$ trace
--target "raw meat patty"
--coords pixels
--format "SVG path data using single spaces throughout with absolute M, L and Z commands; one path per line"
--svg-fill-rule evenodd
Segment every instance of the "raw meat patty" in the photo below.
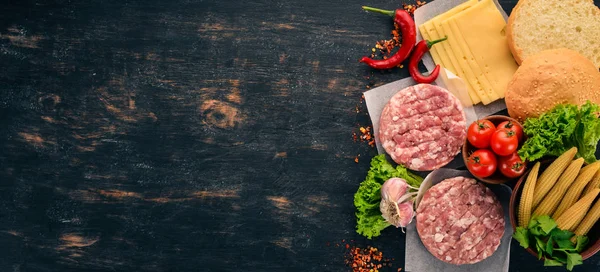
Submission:
M 425 171 L 437 169 L 449 163 L 459 152 L 466 138 L 466 117 L 459 100 L 448 91 L 440 87 L 428 84 L 420 84 L 403 89 L 395 94 L 385 106 L 381 115 L 378 136 L 382 146 L 395 162 L 403 165 L 410 169 L 418 171 Z
M 473 179 L 462 177 L 456 177 L 443 181 L 427 190 L 417 209 L 416 221 L 417 231 L 422 242 L 429 252 L 437 258 L 445 262 L 458 265 L 477 263 L 492 255 L 500 244 L 505 228 L 505 221 L 502 207 L 491 190 Z

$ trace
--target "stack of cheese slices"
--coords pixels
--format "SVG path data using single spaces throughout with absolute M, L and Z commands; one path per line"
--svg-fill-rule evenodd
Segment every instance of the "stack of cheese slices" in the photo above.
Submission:
M 512 56 L 506 38 L 505 31 L 506 21 L 492 0 L 470 0 L 444 13 L 439 15 L 419 26 L 419 30 L 425 40 L 433 40 L 448 36 L 448 40 L 432 47 L 431 54 L 435 63 L 439 64 L 465 80 L 471 101 L 462 104 L 470 105 L 480 103 L 486 105 L 503 97 L 508 84 L 517 68 L 517 64 Z

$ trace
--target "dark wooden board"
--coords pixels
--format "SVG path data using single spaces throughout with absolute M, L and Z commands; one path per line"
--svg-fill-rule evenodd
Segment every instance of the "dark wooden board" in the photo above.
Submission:
M 374 150 L 352 140 L 351 131 L 370 123 L 359 98 L 367 85 L 376 86 L 408 76 L 406 69 L 378 73 L 356 62 L 362 56 L 369 53 L 376 40 L 390 37 L 391 19 L 361 12 L 360 6 L 365 4 L 394 9 L 399 1 L 299 1 L 129 0 L 71 1 L 5 0 L 0 11 L 0 255 L 0 271 L 346 271 L 342 239 L 361 246 L 374 245 L 395 261 L 395 269 L 403 266 L 403 233 L 391 228 L 371 242 L 355 234 L 353 195 L 365 175 Z M 540 270 L 542 265 L 513 243 L 510 271 Z M 595 271 L 600 268 L 598 255 L 576 270 Z M 504 8 L 510 11 L 517 1 L 503 1 Z M 353 160 L 360 153 L 359 164 Z

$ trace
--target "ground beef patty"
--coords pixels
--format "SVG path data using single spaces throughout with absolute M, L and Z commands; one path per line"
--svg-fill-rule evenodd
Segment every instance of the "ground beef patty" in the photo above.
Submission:
M 460 149 L 466 138 L 466 117 L 459 100 L 448 91 L 440 87 L 428 84 L 420 84 L 403 89 L 393 96 L 383 109 L 380 119 L 378 137 L 383 147 L 395 162 L 403 165 L 410 169 L 418 171 L 425 171 L 437 169 L 447 164 L 459 153 Z
M 442 261 L 453 264 L 472 264 L 483 260 L 493 254 L 500 244 L 505 228 L 505 224 L 502 206 L 490 189 L 470 178 L 456 177 L 443 181 L 427 190 L 417 209 L 416 226 L 420 239 L 431 254 Z

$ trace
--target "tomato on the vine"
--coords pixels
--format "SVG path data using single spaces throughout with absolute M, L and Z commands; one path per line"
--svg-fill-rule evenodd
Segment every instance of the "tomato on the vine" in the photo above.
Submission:
M 472 153 L 468 158 L 467 167 L 472 174 L 478 177 L 483 178 L 490 176 L 496 171 L 497 167 L 497 160 L 495 154 L 489 150 L 485 149 L 479 149 Z
M 519 142 L 521 142 L 523 139 L 523 130 L 521 126 L 511 121 L 505 121 L 501 123 L 497 126 L 497 128 L 498 130 L 503 129 L 514 131 Z
M 510 131 L 505 129 L 498 130 L 492 135 L 490 144 L 491 148 L 497 155 L 504 156 L 510 155 L 516 151 L 518 147 L 518 140 L 514 131 Z
M 498 165 L 500 172 L 505 176 L 511 178 L 515 178 L 520 176 L 524 173 L 525 169 L 525 164 L 517 153 L 513 153 L 508 156 L 503 156 L 498 159 Z
M 496 129 L 495 125 L 491 121 L 487 120 L 479 120 L 474 122 L 469 126 L 467 134 L 467 138 L 469 142 L 472 145 L 477 148 L 485 148 L 489 147 L 491 138 Z

